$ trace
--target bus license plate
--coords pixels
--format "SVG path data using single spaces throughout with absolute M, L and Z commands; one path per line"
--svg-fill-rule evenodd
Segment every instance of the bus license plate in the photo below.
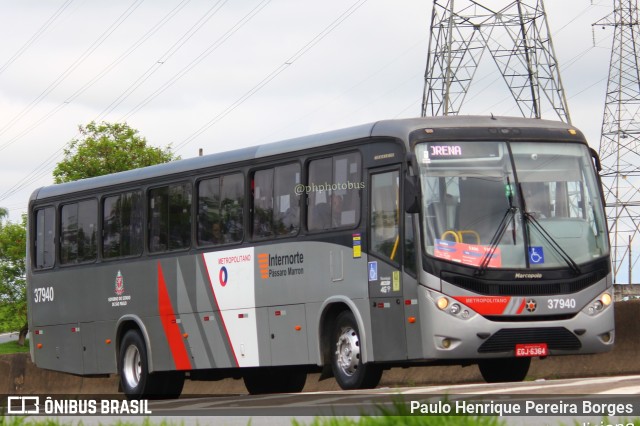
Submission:
M 548 348 L 546 343 L 533 343 L 531 344 L 516 344 L 515 353 L 515 357 L 525 357 L 548 356 Z

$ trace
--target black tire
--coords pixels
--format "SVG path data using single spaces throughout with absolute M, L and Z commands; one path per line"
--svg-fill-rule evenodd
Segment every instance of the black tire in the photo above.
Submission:
M 524 380 L 529 370 L 531 358 L 502 358 L 482 360 L 478 362 L 478 366 L 485 381 L 489 383 L 506 382 L 520 382 Z
M 307 374 L 305 371 L 287 368 L 267 367 L 262 368 L 257 368 L 248 370 L 244 373 L 243 378 L 247 391 L 253 395 L 273 393 L 298 393 L 302 391 L 306 382 Z
M 334 376 L 338 384 L 343 390 L 356 389 L 370 389 L 377 386 L 382 376 L 382 368 L 376 364 L 370 363 L 363 363 L 361 358 L 360 335 L 357 323 L 351 311 L 344 311 L 337 316 L 334 331 L 331 338 L 331 363 Z
M 184 384 L 184 372 L 177 371 L 149 373 L 147 351 L 144 340 L 139 332 L 135 330 L 129 330 L 124 336 L 120 345 L 118 369 L 122 390 L 128 399 L 166 399 L 179 397 Z
M 162 399 L 175 399 L 179 398 L 182 392 L 184 386 L 185 378 L 185 373 L 182 371 L 173 371 L 169 372 L 163 372 L 153 373 L 160 376 L 159 380 L 162 382 L 162 389 L 158 397 Z

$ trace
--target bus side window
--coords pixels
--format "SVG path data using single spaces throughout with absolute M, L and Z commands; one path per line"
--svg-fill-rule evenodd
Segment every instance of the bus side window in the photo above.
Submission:
M 36 226 L 35 233 L 36 237 L 35 246 L 35 267 L 39 269 L 50 268 L 54 266 L 55 254 L 54 229 L 55 223 L 55 209 L 52 207 L 48 207 L 36 210 Z
M 371 176 L 371 216 L 370 220 L 371 226 L 371 243 L 373 251 L 393 261 L 399 262 L 399 223 L 400 219 L 399 202 L 399 171 L 388 172 L 375 174 Z
M 235 174 L 202 180 L 198 186 L 198 245 L 215 245 L 238 242 L 242 241 L 243 233 L 244 178 L 242 174 Z
M 244 183 L 244 176 L 239 173 L 221 177 L 221 212 L 222 228 L 225 240 L 228 242 L 238 242 L 242 241 L 244 234 L 243 220 L 245 188 Z
M 325 185 L 332 182 L 332 158 L 326 158 L 309 162 L 309 186 L 311 190 L 308 195 L 309 199 L 309 203 L 307 216 L 308 230 L 323 230 L 331 228 L 332 209 L 331 202 L 331 190 L 325 188 Z
M 114 196 L 106 197 L 103 202 L 103 232 L 102 249 L 104 258 L 112 258 L 132 256 L 141 254 L 143 247 L 143 240 L 142 195 L 140 191 L 133 191 L 124 193 Z
M 253 192 L 253 239 L 262 239 L 274 237 L 283 237 L 298 234 L 300 219 L 300 198 L 296 191 L 296 187 L 300 182 L 300 165 L 295 163 L 269 169 L 256 171 L 253 176 L 252 188 Z
M 300 196 L 296 192 L 296 188 L 300 183 L 300 168 L 298 163 L 275 167 L 274 186 L 274 230 L 278 236 L 297 235 L 300 224 Z
M 269 238 L 273 236 L 273 226 L 272 222 L 273 212 L 273 169 L 255 171 L 253 179 L 253 219 L 253 239 L 259 239 Z
M 309 230 L 316 231 L 339 228 L 353 228 L 359 224 L 360 216 L 360 191 L 364 186 L 361 181 L 361 162 L 359 152 L 352 153 L 314 160 L 309 163 L 309 171 L 307 225 Z
M 97 204 L 95 200 L 87 200 L 79 202 L 63 205 L 61 209 L 61 225 L 60 260 L 62 264 L 88 262 L 96 259 L 97 247 Z
M 149 190 L 149 248 L 151 252 L 183 249 L 190 247 L 191 223 L 191 186 L 187 184 L 176 184 Z

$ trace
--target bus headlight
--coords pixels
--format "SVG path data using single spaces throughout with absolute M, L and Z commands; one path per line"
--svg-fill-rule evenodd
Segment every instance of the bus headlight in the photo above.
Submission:
M 583 311 L 590 315 L 596 315 L 605 310 L 608 306 L 612 304 L 612 295 L 608 292 L 604 292 L 597 298 L 587 305 Z
M 463 303 L 459 303 L 456 298 L 443 295 L 443 294 L 427 290 L 427 298 L 436 306 L 438 310 L 451 315 L 456 318 L 466 320 L 474 316 L 474 312 L 469 310 Z
M 449 300 L 445 297 L 440 297 L 437 301 L 437 306 L 440 310 L 444 310 L 448 307 L 449 303 Z

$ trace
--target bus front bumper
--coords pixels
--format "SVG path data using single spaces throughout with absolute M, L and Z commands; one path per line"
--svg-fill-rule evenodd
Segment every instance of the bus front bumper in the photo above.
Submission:
M 557 299 L 548 297 L 522 298 L 525 302 L 507 297 L 487 297 L 483 296 L 458 298 L 450 297 L 430 289 L 420 288 L 419 299 L 424 359 L 473 359 L 514 357 L 518 347 L 518 355 L 523 355 L 522 348 L 534 348 L 533 352 L 523 352 L 528 356 L 587 354 L 611 351 L 615 340 L 613 304 L 610 299 L 612 290 L 606 291 L 579 309 L 556 316 L 533 316 L 529 310 L 537 308 L 533 304 L 548 304 Z M 509 315 L 491 315 L 496 309 L 485 305 L 490 302 L 515 305 Z M 603 297 L 608 304 L 601 303 Z

